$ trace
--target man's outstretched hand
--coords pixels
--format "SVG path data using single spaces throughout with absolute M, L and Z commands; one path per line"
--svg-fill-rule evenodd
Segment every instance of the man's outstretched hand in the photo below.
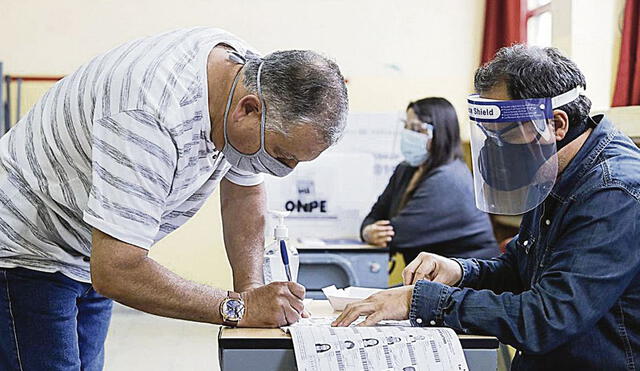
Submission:
M 411 302 L 412 298 L 413 286 L 404 286 L 402 287 L 385 290 L 372 295 L 366 299 L 358 302 L 348 304 L 345 309 L 341 314 L 332 324 L 332 326 L 348 326 L 361 316 L 366 316 L 366 319 L 357 326 L 372 326 L 383 320 L 404 320 L 408 319 Z

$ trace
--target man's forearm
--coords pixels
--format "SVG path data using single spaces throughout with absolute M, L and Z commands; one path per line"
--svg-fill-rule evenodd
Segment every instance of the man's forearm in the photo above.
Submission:
M 150 258 L 146 258 L 136 269 L 128 272 L 128 279 L 133 280 L 124 285 L 116 285 L 122 288 L 113 294 L 112 298 L 128 306 L 150 313 L 162 316 L 201 322 L 222 324 L 219 308 L 221 301 L 227 296 L 225 291 L 186 280 L 158 264 Z
M 265 194 L 263 185 L 248 187 L 239 186 L 224 180 L 221 186 L 221 208 L 226 252 L 233 271 L 234 290 L 239 291 L 244 291 L 250 288 L 263 284 L 263 266 L 265 211 Z
M 94 231 L 91 272 L 94 286 L 98 292 L 128 306 L 150 313 L 162 316 L 209 323 L 222 323 L 219 308 L 220 303 L 226 296 L 226 291 L 189 281 L 177 275 L 148 257 L 144 250 L 112 238 L 98 231 Z

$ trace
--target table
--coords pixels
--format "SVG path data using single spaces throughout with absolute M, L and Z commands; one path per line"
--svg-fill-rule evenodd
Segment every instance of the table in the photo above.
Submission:
M 220 366 L 222 371 L 249 370 L 274 371 L 292 371 L 297 369 L 290 335 L 279 329 L 233 328 L 221 327 L 218 338 Z M 471 371 L 493 371 L 497 370 L 498 341 L 495 337 L 471 335 L 459 335 L 466 359 Z M 312 316 L 325 316 L 337 314 L 326 300 L 314 300 L 308 309 Z

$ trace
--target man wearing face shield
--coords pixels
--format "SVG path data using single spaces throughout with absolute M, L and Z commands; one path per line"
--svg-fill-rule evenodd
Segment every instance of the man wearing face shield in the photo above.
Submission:
M 524 213 L 519 233 L 507 246 L 506 253 L 494 259 L 451 259 L 425 253 L 409 265 L 404 272 L 405 287 L 385 291 L 348 307 L 335 324 L 346 325 L 359 315 L 368 315 L 367 325 L 383 319 L 409 318 L 414 326 L 448 326 L 463 332 L 492 335 L 519 350 L 511 367 L 516 370 L 581 369 L 585 370 L 634 369 L 640 362 L 640 150 L 603 115 L 589 117 L 590 101 L 578 91 L 586 86 L 584 77 L 575 64 L 555 49 L 518 45 L 498 51 L 496 57 L 476 72 L 475 87 L 479 94 L 468 98 L 477 206 L 484 211 L 508 214 Z
M 56 84 L 0 142 L 0 370 L 100 370 L 103 363 L 103 347 L 111 312 L 112 299 L 142 311 L 168 317 L 235 326 L 276 327 L 296 322 L 303 313 L 304 287 L 292 282 L 278 282 L 263 286 L 262 266 L 265 196 L 262 173 L 285 177 L 300 161 L 310 161 L 339 139 L 345 127 L 348 101 L 344 80 L 336 64 L 316 53 L 303 50 L 278 51 L 263 57 L 237 37 L 219 29 L 195 28 L 174 31 L 129 42 L 99 56 Z M 219 185 L 225 246 L 233 272 L 234 291 L 226 291 L 183 279 L 146 256 L 151 246 L 191 218 Z

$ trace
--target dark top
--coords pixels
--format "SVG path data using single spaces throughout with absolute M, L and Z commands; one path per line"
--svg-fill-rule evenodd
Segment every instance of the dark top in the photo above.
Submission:
M 446 286 L 436 282 L 420 281 L 414 289 L 410 318 L 413 325 L 433 324 L 476 333 L 495 336 L 503 343 L 514 346 L 519 350 L 510 370 L 637 370 L 640 363 L 640 151 L 628 137 L 617 130 L 611 122 L 596 115 L 597 126 L 559 177 L 551 193 L 544 202 L 524 215 L 519 234 L 507 246 L 507 252 L 494 259 L 460 259 L 463 269 L 462 288 Z
M 467 257 L 490 258 L 500 254 L 494 237 L 488 215 L 477 209 L 474 202 L 473 181 L 470 171 L 462 161 L 456 160 L 430 171 L 417 187 L 413 195 L 402 210 L 397 211 L 404 193 L 417 167 L 413 167 L 404 162 L 397 166 L 386 187 L 361 225 L 361 237 L 363 228 L 379 220 L 390 220 L 395 232 L 390 248 L 392 253 L 398 251 L 404 255 L 406 263 L 410 262 L 422 251 L 430 252 L 449 257 Z

